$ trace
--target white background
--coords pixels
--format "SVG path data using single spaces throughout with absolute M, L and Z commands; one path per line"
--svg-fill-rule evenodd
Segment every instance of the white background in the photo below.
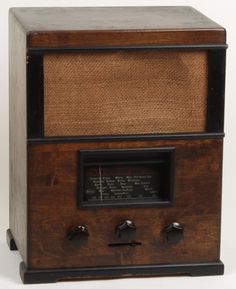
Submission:
M 129 1 L 131 0 L 107 1 L 102 0 L 98 1 L 46 0 L 22 1 L 1 0 L 0 5 L 0 288 L 23 288 L 19 275 L 18 270 L 20 259 L 18 252 L 10 252 L 5 241 L 5 232 L 8 227 L 8 213 L 9 169 L 8 159 L 9 159 L 9 144 L 8 99 L 8 7 L 33 6 L 146 6 L 189 5 L 194 7 L 223 26 L 227 29 L 227 40 L 229 47 L 227 54 L 226 102 L 225 130 L 226 134 L 224 149 L 223 199 L 222 238 L 221 260 L 225 263 L 225 276 L 199 277 L 171 277 L 128 279 L 123 279 L 103 281 L 61 282 L 61 283 L 37 285 L 27 285 L 27 288 L 72 288 L 85 288 L 90 289 L 101 288 L 105 289 L 110 288 L 114 289 L 119 288 L 163 288 L 180 289 L 202 288 L 226 289 L 236 288 L 236 255 L 235 251 L 236 245 L 236 188 L 236 117 L 236 17 L 235 12 L 236 4 L 234 0 L 224 1 L 212 0 L 178 1 L 171 0 L 167 1 Z

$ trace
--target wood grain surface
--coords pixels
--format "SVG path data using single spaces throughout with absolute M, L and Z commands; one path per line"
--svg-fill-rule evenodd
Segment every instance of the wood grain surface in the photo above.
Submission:
M 26 39 L 25 35 L 14 16 L 11 13 L 9 24 L 10 33 L 9 44 L 9 53 L 10 57 L 9 68 L 9 109 L 10 145 L 10 228 L 15 240 L 18 249 L 25 263 L 27 259 L 27 178 L 27 163 L 26 152 L 27 148 L 26 143 L 26 76 Z
M 15 15 L 27 34 L 28 46 L 32 48 L 72 47 L 136 45 L 190 45 L 213 44 L 221 44 L 225 43 L 225 29 L 191 7 L 184 6 L 174 7 L 123 7 L 77 8 L 73 7 L 67 8 L 13 8 L 9 11 Z
M 29 7 L 11 8 L 10 11 L 14 13 L 26 31 L 47 31 L 62 30 L 66 31 L 71 30 L 117 30 L 140 29 L 218 29 L 222 27 L 192 7 L 186 6 L 157 6 L 147 7 L 144 6 L 140 7 Z
M 10 10 L 10 192 L 10 228 L 17 246 L 27 269 L 54 269 L 102 266 L 171 264 L 176 263 L 182 264 L 208 262 L 215 262 L 219 261 L 220 239 L 222 157 L 222 138 L 202 139 L 131 141 L 106 141 L 41 144 L 27 144 L 27 70 L 27 50 L 34 52 L 38 49 L 68 49 L 92 47 L 138 46 L 199 47 L 205 46 L 225 48 L 226 34 L 223 28 L 192 8 L 188 7 L 156 7 L 128 8 L 14 8 Z M 159 208 L 107 208 L 77 209 L 78 174 L 78 150 L 101 149 L 116 149 L 161 147 L 174 146 L 176 150 L 176 162 L 174 192 L 174 201 L 172 206 Z M 141 242 L 139 246 L 112 247 L 108 244 L 119 241 L 114 232 L 116 225 L 125 219 L 132 219 L 138 228 L 133 241 Z M 182 240 L 175 244 L 168 243 L 161 231 L 174 220 L 184 225 L 184 235 Z M 87 241 L 79 245 L 66 239 L 66 235 L 69 228 L 77 225 L 87 225 L 89 233 Z M 223 97 L 224 72 L 215 80 L 222 84 L 214 96 Z M 216 53 L 210 63 L 212 66 L 219 57 Z M 222 106 L 223 98 L 219 98 L 217 108 Z M 223 111 L 219 117 L 223 118 Z M 219 131 L 223 129 L 223 122 Z
M 134 31 L 130 30 L 124 31 L 102 31 L 98 30 L 92 31 L 63 31 L 33 32 L 28 34 L 28 48 L 71 48 L 102 47 L 125 46 L 154 46 L 191 45 L 195 46 L 200 45 L 210 45 L 225 44 L 225 31 L 221 29 L 217 30 L 206 30 L 169 31 L 161 30 L 156 31 L 148 30 L 140 30 Z
M 210 139 L 208 140 L 175 140 L 114 142 L 49 144 L 28 145 L 28 166 L 29 220 L 28 228 L 29 232 L 29 248 L 28 268 L 62 268 L 119 265 L 134 265 L 211 262 L 219 260 L 221 195 L 222 139 Z M 176 163 L 174 193 L 174 201 L 172 206 L 161 208 L 110 208 L 77 209 L 76 200 L 78 182 L 78 151 L 82 149 L 93 149 L 166 147 L 173 145 L 176 149 Z M 119 247 L 108 247 L 109 243 L 119 241 L 114 232 L 115 226 L 124 219 L 130 219 L 134 221 L 137 227 L 135 241 L 142 242 L 141 246 L 131 247 L 127 246 Z M 163 228 L 173 221 L 178 221 L 184 225 L 184 238 L 176 244 L 168 244 L 162 233 Z M 67 240 L 65 236 L 69 228 L 74 225 L 87 225 L 89 236 L 86 242 L 81 245 Z

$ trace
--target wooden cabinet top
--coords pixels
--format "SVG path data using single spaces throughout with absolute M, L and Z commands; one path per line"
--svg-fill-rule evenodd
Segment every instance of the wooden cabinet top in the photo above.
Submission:
M 66 8 L 58 8 L 54 7 L 48 8 L 10 8 L 10 14 L 19 24 L 27 35 L 29 47 L 40 48 L 53 47 L 108 46 L 141 45 L 208 45 L 221 44 L 225 43 L 225 29 L 193 8 L 186 6 L 177 6 L 163 7 L 119 7 L 79 8 L 72 7 Z

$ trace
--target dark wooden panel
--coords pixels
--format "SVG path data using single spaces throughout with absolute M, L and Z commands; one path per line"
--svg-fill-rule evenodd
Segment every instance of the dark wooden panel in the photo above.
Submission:
M 208 51 L 208 90 L 207 113 L 207 121 L 206 132 L 224 132 L 224 113 L 225 91 L 225 73 L 226 51 L 221 49 L 220 49 L 216 50 Z
M 210 45 L 225 44 L 225 32 L 223 29 L 215 30 L 206 30 L 202 30 L 168 31 L 141 30 L 113 31 L 102 31 L 98 30 L 92 31 L 63 31 L 33 32 L 28 34 L 28 47 L 33 48 L 62 48 L 96 47 L 127 46 L 138 46 L 151 45 L 155 46 L 174 45 Z
M 28 54 L 27 69 L 27 135 L 29 136 L 36 137 L 43 136 L 44 132 L 44 86 L 43 63 L 43 55 L 40 53 L 33 56 Z
M 10 228 L 18 249 L 23 259 L 27 263 L 27 200 L 26 167 L 26 88 L 26 37 L 21 27 L 13 15 L 10 14 L 9 24 L 10 32 L 9 55 L 10 56 L 9 69 L 9 97 L 10 119 Z
M 158 265 L 136 266 L 121 266 L 107 267 L 81 268 L 41 270 L 31 270 L 27 268 L 23 262 L 20 265 L 20 274 L 22 281 L 26 284 L 47 283 L 51 283 L 61 281 L 65 281 L 99 279 L 120 278 L 141 277 L 164 276 L 175 276 L 186 275 L 197 276 L 220 275 L 224 274 L 224 264 L 220 261 L 215 262 L 191 264 L 180 264 Z
M 14 8 L 11 10 L 16 16 L 21 24 L 28 33 L 28 48 L 66 48 L 95 46 L 156 45 L 199 45 L 224 44 L 226 36 L 223 28 L 191 7 L 139 7 L 87 8 L 73 8 Z
M 113 142 L 50 144 L 28 145 L 29 209 L 29 268 L 60 268 L 121 265 L 137 265 L 183 263 L 214 262 L 219 259 L 221 191 L 222 139 L 210 139 L 208 140 L 172 140 Z M 176 167 L 173 206 L 164 208 L 124 208 L 78 209 L 76 204 L 77 180 L 77 162 L 78 150 L 83 149 L 164 147 L 173 145 L 176 149 Z M 133 220 L 137 226 L 136 241 L 142 242 L 142 246 L 128 247 L 108 247 L 109 243 L 118 241 L 113 229 L 119 222 L 127 218 Z M 179 221 L 185 225 L 184 238 L 177 244 L 168 244 L 161 232 L 166 225 L 174 221 Z M 86 243 L 81 247 L 66 240 L 64 236 L 71 225 L 87 225 L 90 234 Z

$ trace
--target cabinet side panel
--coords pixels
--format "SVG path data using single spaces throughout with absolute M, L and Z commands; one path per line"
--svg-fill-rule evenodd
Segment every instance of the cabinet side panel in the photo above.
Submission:
M 24 32 L 15 17 L 10 10 L 9 21 L 9 74 L 9 85 L 10 129 L 10 228 L 19 251 L 25 263 L 27 259 L 27 192 L 26 169 L 26 37 Z

